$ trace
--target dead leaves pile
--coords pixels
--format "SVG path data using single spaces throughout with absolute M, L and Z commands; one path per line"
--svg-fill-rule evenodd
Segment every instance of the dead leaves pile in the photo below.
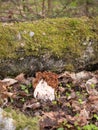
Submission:
M 0 80 L 0 106 L 4 107 L 8 107 L 11 106 L 15 109 L 18 109 L 26 114 L 30 116 L 40 116 L 41 118 L 39 123 L 40 125 L 40 130 L 55 130 L 59 128 L 61 128 L 71 130 L 69 129 L 74 130 L 79 129 L 79 126 L 82 130 L 86 125 L 90 125 L 92 124 L 96 126 L 97 129 L 98 125 L 98 71 L 94 72 L 88 72 L 84 71 L 77 73 L 73 73 L 67 72 L 67 71 L 63 73 L 58 75 L 51 72 L 38 72 L 36 73 L 36 77 L 29 77 L 24 74 L 22 74 L 18 75 L 15 79 L 7 78 L 3 80 Z M 34 99 L 33 95 L 34 89 L 39 81 L 39 80 L 44 79 L 49 85 L 54 87 L 56 91 L 56 100 L 51 102 L 52 101 L 43 102 L 45 101 L 40 101 L 36 99 Z M 6 102 L 4 101 L 6 98 Z
M 17 81 L 17 80 L 9 78 L 7 78 L 3 80 L 0 80 L 0 105 L 1 107 L 5 105 L 8 101 L 8 97 L 13 97 L 14 99 L 15 95 L 13 93 L 9 92 L 8 91 L 8 87 L 18 82 Z
M 93 124 L 98 127 L 98 71 L 96 71 L 96 73 L 87 72 L 85 71 L 81 71 L 83 72 L 76 73 L 64 72 L 64 73 L 59 75 L 58 80 L 59 78 L 59 85 L 57 97 L 55 106 L 55 110 L 53 107 L 51 112 L 50 110 L 48 113 L 44 113 L 44 115 L 41 121 L 41 130 L 48 128 L 49 129 L 57 129 L 61 127 L 61 128 L 75 130 L 79 128 L 79 126 L 82 130 L 84 127 L 82 127 L 91 124 Z

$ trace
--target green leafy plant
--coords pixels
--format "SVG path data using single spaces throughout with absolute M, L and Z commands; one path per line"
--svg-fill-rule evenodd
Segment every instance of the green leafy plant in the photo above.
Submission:
M 25 85 L 20 85 L 21 89 L 24 90 L 27 88 Z
M 66 92 L 66 96 L 69 97 L 70 95 L 70 93 Z
M 52 101 L 53 106 L 54 105 L 57 105 L 57 101 Z
M 60 83 L 59 87 L 63 87 L 62 83 Z
M 76 93 L 78 97 L 80 94 L 80 92 L 78 91 Z
M 28 87 L 31 88 L 32 88 L 32 84 L 29 84 Z
M 79 98 L 78 100 L 81 105 L 83 103 L 82 99 Z
M 14 101 L 11 97 L 10 100 L 12 104 Z
M 97 126 L 93 124 L 90 124 L 85 126 L 84 125 L 83 130 L 98 130 L 98 127 Z
M 93 116 L 97 121 L 98 119 L 98 115 L 96 114 L 94 114 Z
M 57 130 L 64 130 L 64 128 L 60 127 L 62 128 L 58 128 Z
M 25 89 L 24 92 L 28 94 L 29 94 L 29 93 L 28 89 Z
M 28 94 L 29 92 L 28 88 L 26 88 L 28 87 L 24 85 L 20 85 L 21 89 L 26 93 Z
M 19 100 L 23 101 L 21 102 L 25 102 L 25 99 L 23 98 Z
M 95 84 L 91 84 L 91 87 L 92 89 L 95 88 Z
M 71 85 L 70 84 L 66 84 L 66 87 L 71 88 Z

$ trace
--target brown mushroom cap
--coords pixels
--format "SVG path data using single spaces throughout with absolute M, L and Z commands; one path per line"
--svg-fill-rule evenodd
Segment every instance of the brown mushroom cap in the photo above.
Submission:
M 49 86 L 50 86 L 56 89 L 58 86 L 58 75 L 52 72 L 49 72 L 45 71 L 43 72 L 38 72 L 36 73 L 36 77 L 33 81 L 33 86 L 35 89 L 37 85 L 41 79 L 45 80 Z

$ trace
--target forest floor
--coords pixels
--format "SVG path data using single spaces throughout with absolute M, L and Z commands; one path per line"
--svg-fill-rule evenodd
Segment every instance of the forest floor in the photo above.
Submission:
M 10 107 L 11 107 L 16 110 L 18 109 L 19 110 L 25 114 L 32 117 L 40 116 L 41 118 L 39 122 L 41 130 L 62 130 L 66 129 L 70 130 L 82 130 L 80 129 L 87 130 L 97 130 L 98 128 L 98 71 L 92 72 L 83 71 L 78 73 L 76 73 L 65 71 L 64 73 L 60 74 L 56 74 L 58 77 L 56 81 L 56 82 L 52 83 L 53 85 L 58 84 L 56 89 L 55 90 L 55 95 L 56 97 L 54 101 L 46 101 L 35 99 L 33 94 L 34 92 L 33 81 L 36 76 L 34 77 L 29 77 L 26 75 L 22 73 L 13 79 L 9 78 L 6 78 L 2 80 L 0 80 L 0 91 L 1 89 L 0 95 L 2 98 L 2 102 L 0 102 L 0 103 L 3 108 Z M 52 80 L 49 76 L 48 79 L 51 85 Z M 49 73 L 53 74 L 55 73 L 49 72 Z

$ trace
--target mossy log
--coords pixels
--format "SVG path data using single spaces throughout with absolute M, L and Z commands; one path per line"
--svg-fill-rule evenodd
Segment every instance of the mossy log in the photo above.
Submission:
M 37 71 L 41 71 L 46 70 L 53 71 L 59 73 L 66 70 L 76 71 L 80 70 L 85 69 L 85 67 L 98 63 L 98 17 L 91 19 L 85 17 L 83 18 L 67 18 L 49 19 L 31 22 L 17 23 L 1 23 L 0 26 L 0 75 L 3 76 L 12 75 L 16 75 L 22 72 L 28 73 L 28 74 L 32 75 Z

